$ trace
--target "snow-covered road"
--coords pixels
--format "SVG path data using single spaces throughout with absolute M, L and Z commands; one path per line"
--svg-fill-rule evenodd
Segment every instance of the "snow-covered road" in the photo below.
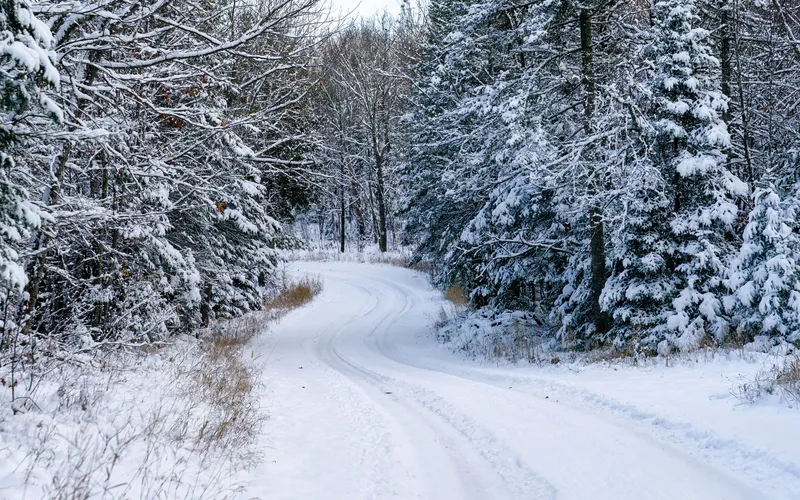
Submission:
M 649 400 L 663 376 L 631 368 L 620 379 L 601 371 L 597 377 L 573 377 L 565 368 L 501 367 L 465 361 L 437 346 L 429 331 L 442 302 L 421 274 L 392 267 L 345 263 L 299 263 L 299 272 L 322 275 L 326 285 L 323 293 L 312 305 L 291 314 L 258 341 L 253 350 L 264 361 L 270 419 L 265 426 L 266 462 L 252 473 L 244 498 L 308 500 L 361 499 L 490 499 L 641 500 L 800 499 L 800 435 L 798 410 L 770 408 L 759 414 L 740 411 L 731 424 L 710 428 L 690 417 L 705 410 L 735 414 L 735 406 L 716 386 L 702 389 L 721 394 L 718 399 L 705 397 L 697 406 L 675 414 L 661 398 Z M 786 426 L 789 430 L 772 445 L 768 435 L 737 433 L 737 425 L 746 429 L 748 421 L 767 426 Z M 627 398 L 623 383 L 640 388 Z M 607 378 L 599 389 L 588 385 Z M 693 373 L 676 369 L 676 375 Z

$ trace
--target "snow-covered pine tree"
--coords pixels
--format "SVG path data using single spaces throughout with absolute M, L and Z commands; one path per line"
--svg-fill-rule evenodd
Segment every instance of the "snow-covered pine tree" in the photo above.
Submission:
M 29 193 L 20 180 L 30 175 L 25 164 L 15 160 L 15 154 L 22 154 L 29 144 L 24 141 L 35 140 L 50 120 L 61 121 L 61 109 L 42 90 L 43 86 L 58 87 L 60 83 L 59 75 L 54 65 L 53 38 L 48 26 L 35 16 L 27 0 L 3 0 L 0 4 L 0 293 L 0 300 L 6 313 L 2 319 L 4 333 L 8 328 L 9 312 L 12 308 L 9 301 L 18 299 L 28 280 L 20 254 L 30 235 L 30 230 L 39 228 L 44 213 L 29 199 Z
M 482 75 L 481 66 L 486 63 L 480 54 L 481 46 L 474 46 L 471 38 L 462 34 L 460 24 L 471 2 L 454 2 L 450 0 L 434 0 L 430 3 L 424 38 L 421 49 L 422 57 L 414 69 L 417 80 L 410 97 L 411 111 L 405 118 L 408 148 L 402 179 L 404 194 L 401 208 L 410 242 L 417 246 L 417 258 L 428 262 L 435 268 L 434 279 L 442 285 L 454 278 L 444 264 L 444 260 L 485 197 L 484 193 L 462 196 L 452 196 L 453 178 L 458 178 L 455 172 L 469 152 L 479 149 L 470 143 L 472 131 L 478 126 L 472 116 L 463 109 L 462 100 L 470 95 Z
M 619 228 L 615 237 L 615 254 L 617 261 L 607 282 L 601 298 L 602 307 L 612 316 L 613 324 L 608 337 L 612 345 L 621 350 L 654 353 L 658 345 L 668 335 L 667 320 L 671 311 L 671 302 L 680 283 L 679 279 L 669 268 L 672 257 L 675 253 L 675 243 L 669 223 L 672 212 L 671 201 L 668 197 L 667 185 L 660 171 L 656 169 L 645 159 L 637 177 L 632 176 L 627 197 L 622 201 Z
M 747 186 L 728 170 L 723 149 L 730 147 L 730 138 L 722 114 L 727 105 L 727 99 L 719 90 L 719 61 L 713 54 L 708 31 L 700 26 L 695 0 L 663 0 L 656 3 L 650 56 L 657 67 L 653 90 L 656 162 L 661 166 L 664 178 L 672 181 L 669 192 L 673 211 L 670 223 L 675 244 L 675 252 L 667 266 L 667 272 L 676 274 L 680 282 L 676 290 L 662 296 L 671 300 L 673 310 L 666 321 L 671 332 L 659 347 L 662 352 L 675 348 L 690 348 L 696 346 L 709 334 L 721 341 L 726 331 L 727 323 L 723 315 L 721 299 L 722 286 L 727 273 L 727 256 L 731 254 L 730 235 L 737 217 L 737 208 L 734 199 L 747 193 Z
M 516 9 L 504 2 L 488 2 L 474 5 L 467 29 L 460 30 L 499 47 L 506 47 L 505 54 L 493 55 L 492 60 L 497 70 L 497 75 L 460 102 L 463 109 L 472 108 L 482 126 L 473 138 L 485 152 L 476 158 L 484 168 L 457 173 L 449 186 L 471 185 L 470 190 L 460 195 L 485 200 L 466 224 L 454 249 L 446 262 L 451 269 L 462 269 L 460 276 L 478 302 L 498 307 L 533 309 L 543 298 L 544 283 L 553 278 L 553 270 L 562 268 L 564 263 L 563 226 L 556 219 L 550 182 L 541 166 L 553 160 L 554 151 L 543 128 L 537 94 L 542 81 L 527 65 L 531 54 L 542 48 L 547 32 L 546 26 L 553 18 L 556 10 L 552 2 Z
M 635 38 L 630 50 L 631 66 L 636 69 L 628 78 L 628 105 L 631 117 L 625 140 L 625 160 L 620 183 L 625 188 L 618 193 L 616 201 L 611 207 L 610 255 L 612 256 L 609 277 L 600 298 L 600 304 L 611 318 L 611 327 L 602 340 L 614 348 L 631 353 L 654 353 L 668 332 L 666 322 L 672 310 L 671 304 L 680 281 L 671 268 L 677 245 L 670 224 L 673 215 L 672 172 L 654 159 L 652 146 L 655 136 L 651 115 L 653 94 L 649 86 L 659 78 L 652 70 L 656 68 L 656 62 L 646 60 L 653 55 L 648 44 L 653 41 L 651 32 L 643 29 Z
M 797 221 L 800 214 L 800 200 L 797 192 L 791 193 L 784 201 L 771 187 L 756 189 L 753 196 L 754 206 L 749 215 L 749 221 L 744 232 L 744 242 L 732 264 L 732 273 L 728 283 L 732 293 L 727 304 L 739 320 L 739 332 L 747 341 L 762 335 L 768 347 L 787 341 L 795 344 L 800 338 L 800 228 Z

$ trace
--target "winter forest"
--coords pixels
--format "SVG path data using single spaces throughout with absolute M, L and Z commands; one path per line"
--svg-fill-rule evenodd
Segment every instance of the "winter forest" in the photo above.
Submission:
M 759 337 L 771 345 L 798 340 L 800 287 L 798 283 L 798 173 L 796 103 L 798 59 L 797 6 L 779 3 L 668 0 L 655 2 L 496 2 L 432 5 L 407 111 L 410 121 L 402 180 L 408 193 L 400 205 L 407 218 L 406 234 L 419 244 L 419 255 L 432 260 L 438 282 L 461 282 L 476 304 L 538 311 L 564 346 L 584 350 L 608 343 L 631 351 L 660 352 Z
M 283 268 L 294 252 L 323 247 L 336 252 L 407 252 L 405 266 L 425 271 L 437 290 L 457 290 L 472 312 L 494 318 L 511 312 L 525 318 L 556 351 L 571 352 L 612 351 L 626 357 L 662 356 L 704 348 L 751 345 L 762 351 L 793 352 L 800 339 L 800 3 L 793 0 L 435 0 L 403 4 L 399 14 L 356 18 L 337 15 L 324 0 L 0 0 L 0 372 L 3 390 L 27 397 L 58 363 L 99 352 L 159 347 L 179 337 L 201 338 L 217 325 L 260 311 L 286 287 Z M 34 401 L 13 406 L 16 414 L 36 406 Z
M 797 130 L 800 49 L 798 7 L 790 2 L 667 0 L 655 2 L 463 2 L 436 0 L 421 6 L 405 5 L 400 16 L 337 23 L 318 0 L 260 0 L 253 2 L 34 2 L 10 0 L 3 5 L 2 128 L 2 349 L 42 344 L 46 350 L 84 342 L 150 342 L 259 308 L 283 250 L 304 245 L 301 234 L 283 229 L 300 219 L 312 222 L 322 238 L 338 242 L 343 250 L 370 244 L 413 247 L 415 261 L 429 266 L 437 286 L 461 285 L 475 306 L 531 311 L 565 348 L 584 350 L 606 344 L 652 352 L 759 337 L 771 345 L 797 341 L 800 324 L 800 245 Z
M 474 1 L 433 0 L 424 6 L 405 5 L 401 14 L 348 23 L 334 21 L 319 0 L 260 0 L 252 2 L 35 2 L 8 0 L 2 10 L 2 335 L 0 349 L 57 349 L 86 342 L 151 342 L 259 308 L 284 250 L 305 245 L 301 234 L 283 229 L 300 219 L 314 223 L 319 236 L 349 247 L 409 245 L 440 287 L 461 285 L 475 306 L 532 311 L 566 349 L 588 350 L 603 344 L 655 353 L 710 343 L 759 339 L 772 345 L 797 341 L 800 327 L 800 244 L 798 175 L 800 51 L 798 6 L 788 2 L 665 0 L 656 2 Z

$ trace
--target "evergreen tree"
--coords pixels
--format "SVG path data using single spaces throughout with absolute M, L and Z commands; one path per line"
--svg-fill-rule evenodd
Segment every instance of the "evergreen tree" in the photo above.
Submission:
M 755 191 L 753 198 L 755 204 L 749 215 L 749 221 L 744 232 L 744 242 L 733 262 L 731 275 L 728 284 L 732 292 L 728 305 L 739 319 L 739 328 L 746 337 L 767 336 L 773 344 L 783 341 L 796 342 L 800 339 L 800 229 L 796 220 L 800 214 L 800 201 L 794 193 L 783 202 L 772 188 L 762 188 Z
M 401 212 L 405 219 L 405 229 L 417 249 L 418 258 L 427 260 L 437 268 L 436 278 L 443 283 L 450 279 L 443 262 L 485 195 L 481 193 L 461 196 L 450 190 L 465 157 L 479 148 L 471 144 L 470 131 L 477 125 L 472 114 L 464 108 L 461 101 L 469 95 L 481 73 L 479 47 L 474 46 L 472 38 L 456 32 L 457 23 L 466 12 L 467 4 L 448 0 L 435 0 L 430 3 L 424 43 L 421 48 L 422 58 L 413 69 L 418 79 L 410 97 L 412 111 L 405 119 L 408 148 L 402 179 L 404 190 Z
M 730 147 L 730 138 L 722 115 L 729 102 L 719 90 L 718 59 L 713 55 L 708 30 L 701 28 L 695 0 L 664 0 L 656 3 L 651 57 L 657 68 L 653 92 L 656 116 L 654 123 L 656 162 L 661 166 L 664 178 L 672 181 L 669 191 L 674 211 L 670 222 L 672 233 L 664 238 L 675 238 L 674 254 L 666 270 L 677 275 L 681 283 L 672 294 L 664 293 L 664 298 L 674 295 L 667 325 L 672 332 L 667 342 L 662 343 L 661 349 L 694 347 L 709 333 L 721 341 L 728 325 L 722 314 L 720 294 L 727 271 L 727 257 L 731 251 L 730 235 L 737 217 L 737 207 L 733 197 L 747 193 L 747 186 L 728 170 L 723 150 Z
M 62 116 L 59 107 L 42 90 L 43 86 L 59 87 L 60 77 L 54 66 L 53 38 L 47 25 L 35 16 L 27 0 L 3 0 L 0 4 L 0 232 L 0 295 L 5 311 L 9 310 L 9 300 L 16 299 L 28 281 L 21 258 L 20 252 L 30 236 L 30 230 L 38 228 L 46 215 L 30 202 L 28 191 L 19 183 L 19 179 L 29 175 L 24 164 L 15 161 L 15 154 L 24 152 L 25 140 L 40 135 L 49 120 L 60 120 Z
M 633 349 L 652 353 L 668 334 L 666 323 L 671 311 L 670 304 L 680 283 L 678 277 L 669 269 L 675 252 L 675 242 L 672 237 L 669 223 L 672 206 L 666 195 L 666 185 L 660 171 L 648 167 L 645 161 L 639 177 L 640 183 L 632 183 L 630 194 L 623 203 L 623 209 L 615 251 L 618 261 L 604 289 L 601 301 L 603 308 L 611 314 L 614 323 L 608 337 L 616 347 L 623 349 Z

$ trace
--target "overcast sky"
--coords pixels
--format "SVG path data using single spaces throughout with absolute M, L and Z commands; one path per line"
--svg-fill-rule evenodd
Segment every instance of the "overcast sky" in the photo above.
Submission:
M 354 15 L 366 16 L 370 16 L 387 8 L 392 13 L 396 14 L 400 12 L 400 0 L 331 0 L 334 11 L 341 9 L 343 13 L 354 11 Z

